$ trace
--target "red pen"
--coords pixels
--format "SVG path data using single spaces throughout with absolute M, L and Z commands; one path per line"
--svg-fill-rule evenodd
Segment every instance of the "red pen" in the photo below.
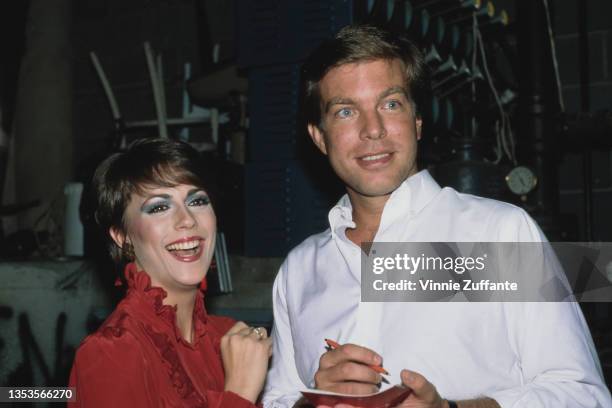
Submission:
M 325 341 L 329 348 L 333 350 L 340 347 L 341 345 L 333 340 L 329 339 L 325 339 Z M 388 375 L 390 374 L 381 366 L 371 365 L 367 365 L 375 371 L 381 374 Z

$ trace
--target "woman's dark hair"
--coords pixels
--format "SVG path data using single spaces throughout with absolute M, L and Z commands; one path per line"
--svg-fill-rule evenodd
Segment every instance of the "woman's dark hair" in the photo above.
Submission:
M 301 93 L 305 124 L 314 124 L 321 128 L 321 105 L 319 83 L 331 69 L 346 64 L 378 60 L 400 60 L 406 74 L 406 86 L 407 96 L 415 105 L 415 109 L 417 113 L 425 86 L 425 66 L 423 56 L 419 49 L 412 41 L 384 29 L 369 25 L 350 25 L 340 30 L 336 36 L 323 42 L 308 58 L 302 66 L 301 79 L 302 86 Z
M 121 248 L 116 245 L 109 235 L 110 228 L 114 228 L 125 234 L 124 213 L 133 193 L 143 194 L 146 189 L 161 187 L 172 187 L 182 184 L 188 184 L 204 189 L 210 197 L 212 185 L 209 174 L 204 168 L 202 159 L 197 151 L 188 144 L 173 140 L 157 139 L 139 139 L 130 144 L 126 151 L 113 154 L 107 158 L 97 167 L 92 180 L 92 191 L 96 205 L 95 216 L 96 222 L 108 239 L 108 250 L 113 260 L 117 263 L 124 261 Z

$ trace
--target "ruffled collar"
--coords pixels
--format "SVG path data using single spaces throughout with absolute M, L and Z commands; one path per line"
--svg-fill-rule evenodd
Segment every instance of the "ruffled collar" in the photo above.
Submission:
M 193 314 L 194 330 L 193 343 L 187 342 L 183 337 L 176 323 L 176 317 L 177 305 L 164 305 L 163 300 L 167 297 L 167 293 L 163 288 L 151 286 L 151 280 L 149 275 L 143 270 L 139 271 L 135 263 L 132 262 L 126 265 L 124 273 L 128 288 L 127 299 L 134 296 L 143 299 L 154 313 L 173 330 L 177 341 L 189 347 L 195 347 L 199 341 L 200 337 L 206 334 L 206 329 L 207 313 L 204 306 L 203 295 L 200 291 L 196 296 Z

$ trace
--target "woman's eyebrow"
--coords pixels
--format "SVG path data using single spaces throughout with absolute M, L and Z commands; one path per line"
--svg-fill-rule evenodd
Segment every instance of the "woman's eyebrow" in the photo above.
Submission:
M 199 194 L 202 193 L 206 195 L 207 195 L 206 191 L 204 189 L 200 188 L 194 188 L 196 189 L 191 189 L 187 194 L 187 198 L 191 198 L 191 197 Z
M 151 199 L 156 198 L 169 199 L 172 197 L 168 194 L 150 194 L 152 195 L 147 195 L 145 198 L 145 202 L 150 200 Z

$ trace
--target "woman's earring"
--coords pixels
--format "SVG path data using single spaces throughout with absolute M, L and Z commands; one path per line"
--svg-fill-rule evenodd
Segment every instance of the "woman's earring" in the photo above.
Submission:
M 131 261 L 135 260 L 135 255 L 134 248 L 132 244 L 127 242 L 124 242 L 121 248 L 121 250 L 123 258 L 131 262 Z

